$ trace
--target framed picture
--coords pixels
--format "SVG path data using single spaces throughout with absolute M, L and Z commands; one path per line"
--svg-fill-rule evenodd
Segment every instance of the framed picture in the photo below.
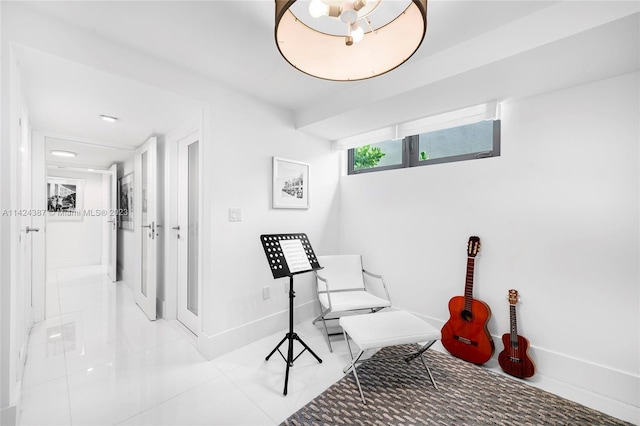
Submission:
M 309 209 L 309 191 L 310 165 L 305 163 L 276 157 L 273 157 L 273 208 L 305 209 Z
M 119 183 L 118 210 L 119 210 L 118 223 L 120 229 L 128 229 L 133 230 L 133 212 L 134 214 L 133 203 L 134 188 L 133 171 L 119 179 Z
M 82 220 L 84 195 L 84 180 L 80 179 L 75 179 L 55 177 L 47 177 L 47 204 L 48 218 L 56 220 Z

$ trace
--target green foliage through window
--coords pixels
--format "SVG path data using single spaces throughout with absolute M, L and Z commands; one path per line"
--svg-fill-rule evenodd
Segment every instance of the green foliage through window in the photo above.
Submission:
M 358 147 L 354 149 L 354 169 L 356 170 L 368 168 L 375 167 L 386 154 L 378 147 L 372 147 L 369 145 L 363 145 L 365 146 Z

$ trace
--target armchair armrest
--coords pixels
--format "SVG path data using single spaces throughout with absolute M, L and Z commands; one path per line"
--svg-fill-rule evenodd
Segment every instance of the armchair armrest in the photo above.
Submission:
M 364 269 L 363 268 L 362 272 L 367 275 L 373 278 L 380 280 L 383 286 L 386 296 L 387 300 L 391 301 L 388 290 L 386 284 L 382 275 L 374 274 Z
M 323 282 L 325 287 L 325 290 L 320 290 L 320 289 L 316 281 L 316 285 L 318 286 L 317 291 L 318 294 L 326 293 L 328 299 L 329 307 L 327 311 L 328 313 L 332 308 L 331 297 L 328 280 L 320 275 L 317 271 L 314 271 L 314 275 L 315 274 L 317 279 Z
M 370 276 L 378 279 L 383 280 L 383 279 L 382 275 L 380 275 L 374 274 L 368 271 L 363 269 L 363 273 L 364 273 Z

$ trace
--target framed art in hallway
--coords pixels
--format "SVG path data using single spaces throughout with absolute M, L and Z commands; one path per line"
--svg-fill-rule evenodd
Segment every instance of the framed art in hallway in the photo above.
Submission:
M 302 162 L 275 157 L 273 157 L 273 208 L 294 209 L 308 209 L 310 205 L 309 202 L 310 165 Z
M 83 205 L 84 197 L 84 180 L 56 177 L 47 177 L 47 210 L 49 219 L 58 220 L 82 220 Z
M 133 187 L 134 189 L 133 171 L 119 179 L 119 183 L 118 188 L 119 192 L 118 201 L 119 219 L 118 217 L 119 228 L 133 230 Z

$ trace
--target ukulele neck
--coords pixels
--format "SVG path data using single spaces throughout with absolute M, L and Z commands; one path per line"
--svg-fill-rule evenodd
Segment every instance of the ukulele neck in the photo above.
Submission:
M 510 322 L 511 326 L 510 333 L 510 340 L 511 344 L 515 346 L 518 342 L 517 327 L 516 310 L 516 306 L 514 305 L 510 305 Z

